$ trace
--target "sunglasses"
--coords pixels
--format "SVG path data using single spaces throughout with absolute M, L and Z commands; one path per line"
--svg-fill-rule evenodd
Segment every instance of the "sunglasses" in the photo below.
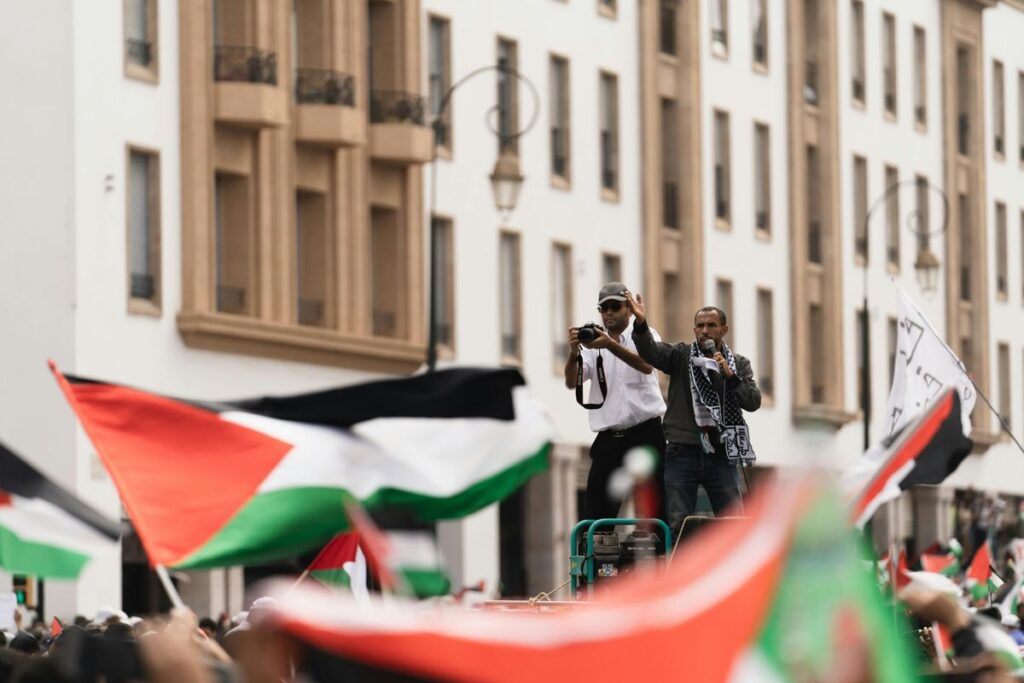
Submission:
M 601 312 L 618 312 L 623 306 L 622 302 L 616 301 L 610 301 L 599 304 L 597 308 Z

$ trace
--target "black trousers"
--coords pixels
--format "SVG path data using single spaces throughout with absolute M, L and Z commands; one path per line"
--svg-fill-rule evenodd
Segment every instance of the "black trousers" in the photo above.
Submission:
M 664 463 L 666 444 L 660 418 L 653 418 L 621 432 L 606 431 L 598 433 L 590 449 L 591 466 L 588 476 L 584 507 L 580 519 L 617 518 L 622 501 L 612 500 L 608 493 L 608 482 L 613 472 L 623 465 L 625 454 L 637 446 L 648 446 L 654 449 L 658 455 L 654 484 L 658 500 L 657 517 L 664 520 L 664 503 L 662 496 L 664 489 Z

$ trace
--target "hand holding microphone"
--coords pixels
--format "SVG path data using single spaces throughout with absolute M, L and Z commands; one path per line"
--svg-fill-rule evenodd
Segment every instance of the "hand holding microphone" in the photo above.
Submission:
M 700 341 L 701 349 L 705 356 L 711 358 L 717 363 L 721 373 L 726 378 L 730 378 L 734 374 L 730 368 L 723 354 L 717 350 L 714 340 L 706 338 Z

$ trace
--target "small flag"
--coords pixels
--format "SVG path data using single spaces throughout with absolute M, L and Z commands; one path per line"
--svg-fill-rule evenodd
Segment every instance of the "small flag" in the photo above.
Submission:
M 991 558 L 987 541 L 977 549 L 966 573 L 967 583 L 972 595 L 976 599 L 982 598 L 991 593 L 990 579 L 992 575 L 991 566 Z
M 959 571 L 959 563 L 953 554 L 936 554 L 926 553 L 921 555 L 920 559 L 922 571 L 938 573 L 948 576 L 955 576 Z
M 0 443 L 0 567 L 12 574 L 23 574 L 58 579 L 75 579 L 92 556 L 116 548 L 115 542 L 120 536 L 120 525 L 85 504 L 75 496 L 49 479 L 12 451 Z
M 351 586 L 353 579 L 352 574 L 358 572 L 356 565 L 360 563 L 363 565 L 362 577 L 365 588 L 365 557 L 359 547 L 358 535 L 353 532 L 345 532 L 337 535 L 325 546 L 307 568 L 309 576 L 328 586 Z

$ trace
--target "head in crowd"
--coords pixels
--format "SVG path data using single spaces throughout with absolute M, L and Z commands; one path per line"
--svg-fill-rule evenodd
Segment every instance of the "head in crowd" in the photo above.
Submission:
M 598 305 L 603 327 L 613 336 L 621 335 L 628 326 L 632 314 L 625 295 L 627 288 L 622 282 L 612 282 L 603 286 L 599 292 Z
M 721 350 L 723 340 L 729 330 L 726 311 L 714 306 L 705 306 L 698 310 L 694 317 L 694 333 L 698 346 L 706 339 L 713 340 L 716 350 Z

